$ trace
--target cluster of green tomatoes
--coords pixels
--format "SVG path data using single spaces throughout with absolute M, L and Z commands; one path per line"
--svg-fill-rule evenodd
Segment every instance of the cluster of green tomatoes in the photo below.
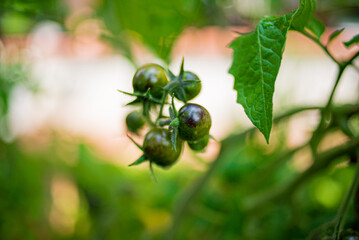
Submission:
M 129 166 L 137 165 L 148 160 L 152 171 L 152 163 L 165 168 L 170 166 L 176 162 L 180 156 L 185 141 L 193 151 L 204 151 L 210 139 L 211 118 L 209 112 L 202 106 L 198 104 L 188 102 L 196 97 L 200 92 L 202 87 L 200 79 L 194 72 L 184 71 L 182 60 L 180 73 L 176 76 L 170 70 L 166 70 L 158 64 L 147 64 L 137 69 L 132 81 L 133 89 L 133 93 L 121 92 L 134 97 L 136 99 L 127 104 L 139 108 L 127 115 L 126 120 L 127 129 L 131 132 L 139 135 L 139 131 L 146 125 L 150 127 L 144 138 L 142 146 L 129 137 L 144 153 Z M 176 99 L 184 104 L 177 112 L 174 101 Z M 163 113 L 168 110 L 168 114 Z

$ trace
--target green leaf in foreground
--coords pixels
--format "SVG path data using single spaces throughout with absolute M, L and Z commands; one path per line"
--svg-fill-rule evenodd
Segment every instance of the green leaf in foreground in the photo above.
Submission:
M 285 45 L 287 32 L 291 24 L 293 14 L 291 13 L 280 17 L 267 17 L 262 19 L 259 23 L 255 31 L 246 35 L 236 38 L 229 46 L 234 50 L 233 57 L 233 61 L 229 73 L 233 75 L 235 79 L 234 89 L 237 91 L 237 102 L 243 106 L 247 115 L 252 122 L 263 134 L 268 142 L 272 125 L 272 101 L 274 90 L 275 81 L 278 73 Z
M 351 39 L 349 41 L 343 42 L 346 47 L 348 48 L 355 44 L 358 44 L 359 42 L 359 34 L 356 35 Z
M 312 19 L 311 17 L 307 23 L 306 28 L 312 32 L 319 40 L 325 30 L 325 26 L 323 22 L 317 18 L 313 16 Z
M 312 19 L 314 13 L 316 8 L 316 0 L 300 0 L 300 4 L 293 17 L 292 23 L 292 27 L 297 30 L 299 31 L 304 29 L 304 27 L 306 27 L 309 20 Z

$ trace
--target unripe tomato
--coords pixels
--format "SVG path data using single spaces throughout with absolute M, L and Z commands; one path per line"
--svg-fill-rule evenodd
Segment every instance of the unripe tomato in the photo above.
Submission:
M 149 131 L 146 135 L 144 139 L 143 146 L 143 151 L 146 157 L 152 162 L 160 166 L 165 167 L 171 166 L 179 157 L 181 153 L 183 142 L 179 139 L 177 139 L 176 143 L 176 152 L 173 148 L 171 140 L 171 135 L 169 130 L 161 128 L 154 128 Z
M 184 105 L 179 111 L 178 117 L 179 121 L 179 125 L 178 130 L 179 135 L 183 140 L 192 141 L 197 141 L 202 138 L 209 134 L 209 132 L 211 125 L 211 118 L 209 113 L 203 106 L 196 104 L 190 103 Z
M 188 141 L 188 144 L 191 149 L 195 151 L 204 151 L 204 150 L 207 146 L 209 142 L 209 135 L 207 135 L 205 136 L 200 139 L 196 141 Z
M 133 78 L 132 85 L 133 83 L 133 88 L 135 92 L 144 93 L 146 93 L 148 89 L 150 89 L 150 93 L 154 98 L 161 99 L 164 91 L 163 88 L 164 87 L 168 84 L 168 81 L 165 69 L 163 69 L 160 65 L 154 64 L 146 64 L 139 68 L 136 72 Z
M 137 134 L 139 129 L 140 130 L 143 127 L 145 123 L 145 119 L 142 113 L 138 111 L 134 111 L 130 113 L 126 116 L 126 124 L 127 128 L 129 131 Z
M 185 97 L 187 101 L 188 101 L 194 98 L 200 93 L 202 85 L 201 82 L 198 82 L 188 86 L 184 87 Z M 189 71 L 185 71 L 183 76 L 183 80 L 200 80 L 198 76 L 192 72 Z M 175 91 L 175 97 L 180 100 L 177 93 Z

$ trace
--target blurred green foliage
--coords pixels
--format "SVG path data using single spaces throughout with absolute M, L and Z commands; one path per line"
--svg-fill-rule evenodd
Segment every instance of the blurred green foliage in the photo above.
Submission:
M 107 29 L 111 32 L 112 36 L 106 36 L 130 58 L 132 57 L 131 52 L 131 46 L 130 41 L 137 36 L 138 40 L 142 41 L 144 45 L 150 48 L 154 54 L 168 63 L 170 62 L 170 55 L 174 43 L 185 27 L 192 26 L 200 26 L 207 25 L 218 19 L 219 14 L 211 12 L 212 16 L 207 16 L 207 10 L 213 9 L 214 1 L 188 0 L 169 1 L 155 0 L 135 0 L 131 1 L 121 0 L 105 0 L 101 2 L 100 11 L 100 18 L 103 19 Z
M 17 34 L 23 34 L 29 32 L 34 25 L 38 22 L 45 20 L 50 20 L 55 21 L 61 24 L 63 23 L 66 12 L 66 5 L 64 1 L 58 0 L 48 0 L 44 1 L 40 0 L 0 0 L 0 35 Z
M 102 158 L 94 148 L 80 140 L 59 134 L 52 133 L 45 144 L 32 139 L 25 139 L 11 143 L 0 142 L 0 234 L 2 239 L 160 239 L 170 225 L 172 212 L 180 194 L 202 173 L 185 166 L 177 165 L 169 171 L 156 169 L 158 184 L 151 180 L 146 168 L 137 169 L 115 165 Z M 245 203 L 259 192 L 277 185 L 282 185 L 299 173 L 287 161 L 268 176 L 257 181 L 258 176 L 282 151 L 278 149 L 269 154 L 264 154 L 266 149 L 257 145 L 253 142 L 247 142 L 246 146 L 233 153 L 227 155 L 226 163 L 219 168 L 207 187 L 192 204 L 189 212 L 182 223 L 175 239 L 294 239 L 304 239 L 311 230 L 330 220 L 334 217 L 341 198 L 350 184 L 353 174 L 353 168 L 332 168 L 315 177 L 313 181 L 303 187 L 293 198 L 279 204 L 271 202 L 262 209 L 247 211 Z M 336 191 L 328 191 L 334 184 Z
M 37 135 L 17 138 L 12 142 L 0 141 L 0 238 L 5 240 L 20 239 L 167 239 L 167 231 L 173 221 L 173 213 L 184 193 L 203 172 L 179 163 L 168 171 L 156 168 L 158 183 L 152 181 L 147 168 L 130 168 L 112 163 L 114 160 L 104 158 L 99 151 L 86 141 L 67 134 L 45 129 Z M 331 167 L 316 175 L 313 180 L 307 183 L 290 199 L 285 199 L 279 203 L 269 202 L 258 209 L 252 209 L 247 206 L 261 198 L 260 194 L 271 189 L 279 189 L 301 173 L 292 161 L 296 157 L 291 154 L 286 154 L 286 123 L 282 122 L 272 140 L 275 144 L 268 150 L 267 145 L 258 143 L 258 133 L 253 133 L 237 142 L 237 147 L 223 155 L 223 159 L 208 184 L 193 202 L 179 225 L 175 239 L 254 239 L 258 240 L 277 239 L 304 239 L 312 230 L 333 219 L 343 195 L 351 183 L 354 172 L 353 167 Z M 20 65 L 5 64 L 1 66 L 0 76 L 2 108 L 1 115 L 5 117 L 11 107 L 10 100 L 12 91 L 18 84 L 26 82 L 26 73 Z M 352 210 L 349 215 L 349 226 L 358 228 L 357 217 Z M 195 165 L 202 164 L 207 167 L 205 162 L 199 162 Z

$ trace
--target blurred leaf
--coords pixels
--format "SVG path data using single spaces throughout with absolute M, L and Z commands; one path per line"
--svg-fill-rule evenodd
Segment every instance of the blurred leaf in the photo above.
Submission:
M 293 28 L 299 31 L 303 30 L 304 28 L 313 16 L 314 13 L 316 8 L 316 0 L 300 0 L 300 4 L 298 9 L 295 12 L 291 25 Z
M 307 28 L 313 33 L 314 33 L 317 38 L 320 39 L 325 30 L 325 26 L 321 20 L 313 16 L 314 17 L 311 17 L 307 23 L 306 28 Z
M 345 28 L 340 28 L 342 29 L 338 29 L 333 32 L 330 36 L 328 42 L 329 43 L 335 39 L 337 37 L 343 32 Z
M 343 42 L 346 47 L 348 48 L 355 44 L 358 44 L 359 42 L 359 34 L 356 35 L 352 37 L 353 38 L 348 41 Z
M 38 22 L 44 20 L 51 20 L 63 23 L 67 10 L 65 1 L 57 0 L 45 0 L 47 1 L 39 0 L 1 0 L 0 8 L 1 12 L 0 15 L 5 14 L 5 15 L 10 14 L 19 19 L 13 19 L 13 25 L 16 20 L 18 24 L 25 19 L 31 22 Z M 18 30 L 21 30 L 21 32 L 15 32 L 18 33 L 26 33 L 22 31 L 26 31 L 29 30 L 27 22 L 24 26 L 18 26 Z M 5 26 L 6 29 L 11 26 Z M 16 30 L 12 30 L 12 32 Z
M 130 42 L 130 37 L 125 34 L 127 33 L 123 32 L 122 32 L 120 36 L 121 37 L 115 37 L 107 35 L 103 35 L 101 36 L 102 38 L 110 43 L 116 48 L 121 50 L 123 55 L 128 59 L 132 61 L 133 61 L 133 59 Z
M 249 34 L 236 38 L 229 46 L 234 50 L 232 66 L 229 71 L 235 78 L 234 88 L 237 92 L 237 102 L 243 106 L 247 115 L 254 125 L 261 131 L 268 142 L 272 126 L 272 100 L 274 92 L 274 86 L 281 62 L 286 40 L 286 36 L 290 26 L 293 14 L 291 13 L 280 17 L 267 17 L 262 19 L 259 23 L 255 31 Z
M 104 0 L 102 7 L 101 16 L 104 20 L 107 29 L 112 33 L 115 38 L 119 38 L 119 41 L 125 41 L 121 35 L 123 31 L 132 31 L 138 34 L 142 41 L 147 46 L 158 56 L 168 63 L 170 59 L 171 50 L 174 43 L 179 35 L 183 30 L 187 26 L 195 24 L 203 15 L 203 2 L 198 0 L 193 1 L 183 0 L 173 1 L 151 0 L 133 0 L 129 1 L 123 0 Z
M 1 33 L 6 34 L 19 34 L 28 32 L 33 25 L 33 21 L 32 19 L 21 14 L 15 13 L 17 12 L 13 12 L 11 13 L 7 13 L 1 17 L 1 26 L 0 26 L 3 32 Z

